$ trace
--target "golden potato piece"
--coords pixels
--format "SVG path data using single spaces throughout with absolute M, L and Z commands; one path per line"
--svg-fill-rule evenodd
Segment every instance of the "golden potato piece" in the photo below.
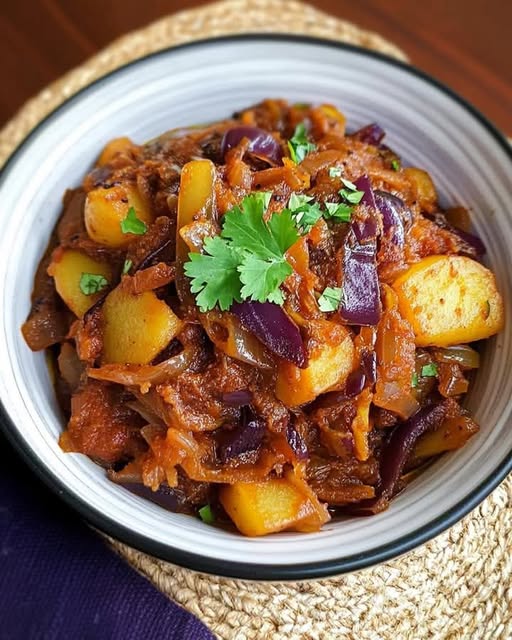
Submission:
M 437 193 L 433 182 L 429 174 L 425 171 L 421 169 L 412 167 L 404 168 L 404 174 L 410 179 L 416 190 L 417 198 L 421 208 L 429 211 L 437 201 Z
M 354 361 L 354 347 L 353 342 L 347 329 L 333 322 L 327 321 L 316 321 L 322 328 L 317 332 L 314 328 L 318 342 L 309 358 L 308 366 L 302 369 L 290 362 L 283 360 L 279 363 L 275 391 L 276 397 L 289 407 L 297 406 L 312 401 L 320 394 L 335 386 L 343 384 L 353 367 Z
M 134 146 L 131 140 L 127 137 L 120 137 L 111 140 L 106 144 L 101 153 L 97 161 L 97 166 L 102 166 L 107 164 L 119 153 L 128 150 Z
M 288 529 L 303 530 L 318 530 L 323 523 L 328 520 L 328 516 L 325 512 L 323 519 L 319 519 L 319 513 L 322 509 L 318 502 L 286 478 L 278 478 L 256 483 L 246 483 L 240 482 L 222 487 L 219 493 L 220 502 L 240 532 L 248 536 L 260 536 Z
M 131 184 L 123 184 L 107 188 L 98 188 L 91 191 L 87 194 L 84 213 L 86 230 L 90 238 L 100 244 L 115 248 L 125 247 L 132 241 L 135 235 L 131 233 L 123 233 L 121 223 L 128 215 L 130 208 L 134 209 L 137 218 L 147 224 L 152 222 L 153 218 L 150 209 L 139 194 L 135 185 Z
M 439 255 L 428 257 L 415 264 L 391 285 L 397 294 L 400 313 L 412 326 L 417 346 L 438 346 L 442 347 L 484 339 L 498 332 L 503 326 L 504 318 L 503 301 L 497 289 L 494 275 L 486 267 L 468 257 Z
M 123 364 L 148 364 L 180 331 L 182 327 L 182 321 L 177 317 L 166 303 L 158 299 L 154 293 L 149 291 L 135 295 L 129 293 L 118 287 L 108 295 L 103 305 L 103 316 L 104 326 L 102 364 L 114 363 Z
M 76 250 L 66 249 L 57 249 L 52 256 L 52 260 L 48 268 L 48 274 L 54 278 L 55 287 L 60 296 L 68 307 L 80 319 L 85 313 L 101 296 L 101 289 L 96 293 L 85 295 L 80 286 L 81 279 L 83 274 L 91 274 L 104 277 L 109 284 L 112 276 L 110 265 L 94 259 Z

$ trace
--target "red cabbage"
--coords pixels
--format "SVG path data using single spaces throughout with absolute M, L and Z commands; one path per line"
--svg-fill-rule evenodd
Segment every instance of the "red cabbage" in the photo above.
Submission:
M 380 482 L 377 488 L 376 497 L 361 502 L 350 507 L 346 510 L 355 515 L 372 515 L 386 507 L 388 502 L 396 493 L 399 488 L 399 482 L 406 464 L 419 437 L 428 431 L 438 429 L 446 417 L 450 404 L 450 400 L 445 400 L 441 403 L 424 407 L 406 421 L 400 424 L 395 428 L 382 453 L 380 468 Z
M 365 192 L 361 202 L 369 207 L 369 216 L 362 222 L 355 220 L 351 224 L 351 228 L 345 241 L 342 281 L 343 296 L 341 300 L 340 309 L 341 319 L 347 324 L 372 326 L 377 324 L 380 318 L 381 312 L 380 289 L 376 263 L 377 245 L 377 223 L 375 217 L 376 204 L 368 176 L 362 176 L 354 182 L 358 189 Z
M 243 326 L 254 333 L 258 339 L 276 355 L 294 363 L 301 368 L 307 367 L 307 359 L 305 349 L 299 329 L 281 307 L 273 303 L 267 302 L 246 301 L 239 303 L 235 302 L 230 309 L 234 314 L 238 316 Z
M 223 393 L 222 397 L 222 401 L 226 404 L 231 406 L 238 407 L 248 405 L 252 402 L 253 395 L 251 391 L 247 389 L 243 389 L 234 391 L 231 392 Z
M 288 443 L 298 459 L 300 460 L 308 458 L 308 453 L 307 446 L 304 440 L 295 427 L 291 421 L 287 424 L 286 436 Z
M 250 407 L 243 407 L 240 421 L 234 428 L 229 431 L 222 429 L 220 433 L 220 441 L 217 448 L 217 455 L 221 463 L 225 463 L 230 460 L 243 454 L 259 450 L 262 443 L 265 432 L 265 421 L 254 413 Z
M 351 136 L 367 144 L 370 144 L 378 147 L 385 136 L 385 131 L 376 123 L 372 123 L 358 130 L 351 134 Z
M 399 247 L 403 247 L 405 240 L 405 236 L 404 219 L 409 221 L 409 225 L 412 220 L 412 214 L 401 199 L 389 193 L 381 191 L 376 191 L 374 195 L 376 204 L 383 218 L 383 228 L 385 234 L 390 234 L 390 239 L 392 243 Z
M 275 138 L 267 131 L 256 127 L 246 126 L 237 126 L 227 130 L 224 135 L 221 144 L 221 152 L 222 158 L 231 149 L 237 146 L 244 137 L 250 140 L 248 151 L 258 158 L 265 160 L 272 164 L 282 164 L 283 152 L 282 148 Z

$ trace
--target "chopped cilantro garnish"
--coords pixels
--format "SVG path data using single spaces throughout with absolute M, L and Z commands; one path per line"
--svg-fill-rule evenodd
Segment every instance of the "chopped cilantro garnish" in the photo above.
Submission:
M 329 170 L 329 176 L 332 178 L 341 177 L 342 173 L 342 171 L 340 167 L 330 167 Z
M 191 280 L 191 292 L 197 294 L 196 301 L 202 312 L 212 309 L 218 304 L 221 310 L 227 310 L 234 302 L 248 299 L 262 302 L 269 301 L 281 305 L 284 300 L 280 287 L 286 277 L 292 273 L 292 268 L 285 258 L 285 253 L 298 239 L 297 229 L 290 211 L 286 209 L 279 213 L 274 213 L 266 222 L 263 217 L 269 198 L 258 192 L 245 197 L 240 204 L 234 207 L 224 215 L 221 235 L 206 239 L 204 243 L 204 253 L 189 253 L 189 261 L 184 266 L 185 273 Z
M 289 200 L 288 207 L 289 210 L 302 233 L 308 233 L 314 225 L 322 216 L 322 212 L 318 203 L 311 203 L 314 197 L 301 194 L 292 193 Z
M 394 171 L 399 171 L 401 167 L 401 163 L 400 160 L 395 158 L 391 160 L 391 166 Z
M 215 516 L 210 505 L 208 504 L 199 509 L 198 512 L 199 516 L 204 523 L 209 524 L 213 524 L 215 521 Z
M 326 287 L 320 297 L 318 301 L 320 310 L 323 312 L 329 312 L 336 311 L 340 304 L 342 296 L 342 289 L 338 287 Z
M 359 203 L 362 199 L 364 195 L 364 191 L 359 191 L 356 185 L 347 179 L 341 178 L 341 180 L 345 188 L 342 189 L 338 192 L 343 199 L 350 204 L 355 205 Z
M 147 226 L 144 221 L 138 218 L 137 217 L 134 207 L 130 207 L 127 216 L 120 222 L 121 229 L 123 234 L 131 233 L 135 235 L 141 235 L 145 234 L 147 230 Z
M 92 295 L 99 292 L 103 289 L 109 284 L 107 280 L 103 275 L 97 274 L 86 273 L 82 273 L 80 278 L 79 285 L 81 292 L 85 295 Z
M 324 218 L 332 218 L 338 221 L 343 222 L 349 222 L 351 219 L 352 207 L 344 203 L 339 204 L 326 202 L 325 204 L 326 210 L 324 213 Z
M 307 204 L 313 200 L 313 196 L 308 196 L 304 194 L 300 194 L 292 193 L 289 199 L 288 208 L 293 212 Z
M 437 376 L 438 372 L 437 365 L 434 363 L 429 363 L 431 364 L 424 365 L 421 370 L 421 376 L 424 377 L 433 377 Z
M 362 199 L 364 195 L 364 191 L 355 190 L 355 191 L 347 189 L 342 189 L 338 192 L 344 200 L 351 204 L 358 204 Z
M 412 374 L 411 385 L 414 389 L 415 388 L 418 386 L 419 378 L 418 374 L 415 372 Z
M 341 177 L 341 181 L 344 186 L 350 191 L 357 191 L 357 186 L 352 182 L 346 179 L 342 178 Z
M 128 273 L 133 265 L 133 263 L 131 260 L 127 259 L 128 260 L 125 260 L 122 271 L 123 276 L 124 275 Z
M 293 136 L 288 142 L 288 146 L 291 158 L 295 163 L 299 163 L 303 161 L 307 154 L 315 150 L 316 149 L 316 145 L 308 141 L 306 134 L 306 128 L 303 122 L 296 126 Z

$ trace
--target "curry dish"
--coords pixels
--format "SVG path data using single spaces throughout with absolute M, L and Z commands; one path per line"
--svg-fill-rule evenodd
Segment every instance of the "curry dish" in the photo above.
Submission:
M 281 100 L 266 100 L 219 123 L 171 131 L 141 146 L 124 137 L 109 142 L 79 188 L 65 192 L 63 211 L 35 277 L 31 312 L 21 331 L 32 350 L 48 350 L 54 366 L 56 393 L 68 424 L 59 441 L 63 451 L 83 453 L 105 468 L 111 480 L 172 510 L 224 525 L 232 521 L 241 533 L 254 536 L 285 530 L 314 532 L 335 515 L 369 515 L 381 512 L 433 458 L 463 446 L 479 428 L 462 404 L 472 370 L 479 367 L 479 352 L 469 344 L 498 333 L 503 323 L 503 304 L 492 273 L 480 262 L 485 246 L 470 230 L 468 212 L 460 206 L 442 210 L 430 175 L 420 168 L 403 166 L 399 155 L 383 143 L 384 131 L 375 123 L 347 134 L 344 115 L 332 105 L 289 104 Z

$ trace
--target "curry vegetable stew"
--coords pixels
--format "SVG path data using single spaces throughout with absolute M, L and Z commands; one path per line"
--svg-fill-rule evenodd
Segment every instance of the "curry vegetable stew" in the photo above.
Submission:
M 48 349 L 54 359 L 56 392 L 68 424 L 59 441 L 63 451 L 83 453 L 105 468 L 111 480 L 172 510 L 191 514 L 217 526 L 232 523 L 244 535 L 257 536 L 285 530 L 312 532 L 339 514 L 368 515 L 380 513 L 433 458 L 464 445 L 479 429 L 461 402 L 480 357 L 473 344 L 498 332 L 503 325 L 503 304 L 492 273 L 479 261 L 486 248 L 469 230 L 469 212 L 458 206 L 442 210 L 430 175 L 421 168 L 403 166 L 398 155 L 383 142 L 385 132 L 375 123 L 347 134 L 345 116 L 333 105 L 290 104 L 281 100 L 266 100 L 219 123 L 171 131 L 141 146 L 121 137 L 108 143 L 79 188 L 65 192 L 63 211 L 35 277 L 32 309 L 22 331 L 32 350 Z

